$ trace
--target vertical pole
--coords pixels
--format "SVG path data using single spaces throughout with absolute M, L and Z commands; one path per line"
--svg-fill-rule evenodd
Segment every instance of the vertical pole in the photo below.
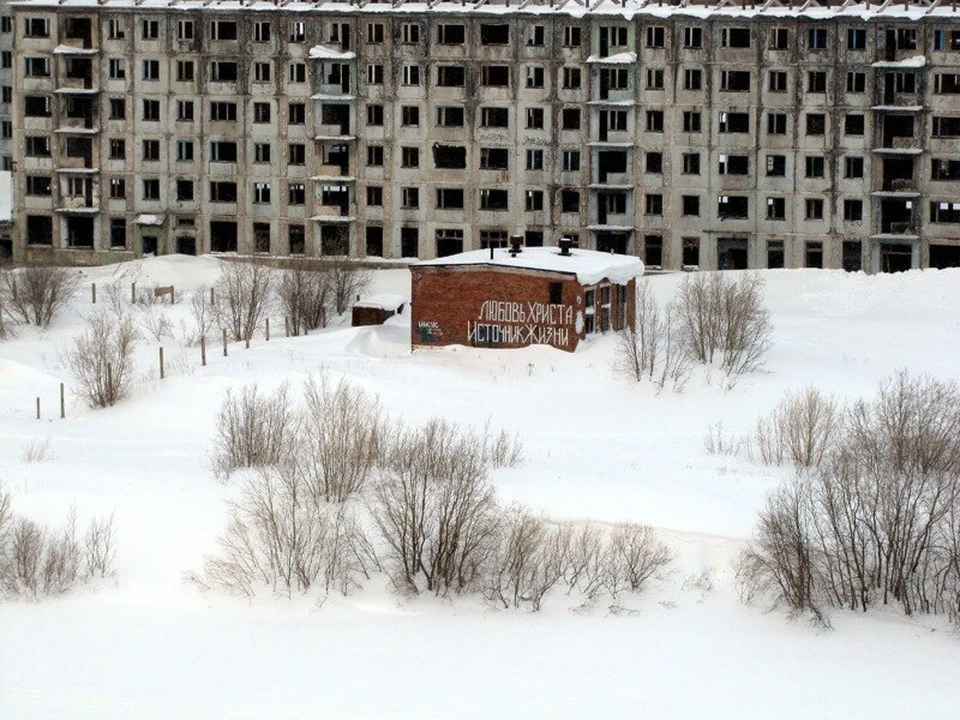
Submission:
M 171 303 L 169 304 L 174 305 L 175 303 L 175 286 L 171 285 L 171 293 L 170 295 Z
M 164 351 L 163 347 L 159 347 L 159 364 L 160 380 L 164 379 L 165 375 L 164 370 Z
M 132 281 L 131 286 L 131 303 L 134 304 L 136 303 L 136 283 Z
M 265 323 L 265 338 L 268 343 L 270 339 L 270 325 L 269 318 L 266 318 Z
M 215 288 L 211 286 L 210 291 L 210 303 L 212 306 L 215 302 Z
M 113 394 L 113 383 L 112 364 L 108 363 L 107 366 L 107 393 L 109 398 L 112 398 Z
M 41 415 L 40 396 L 36 397 L 36 420 L 40 420 Z
M 97 290 L 96 283 L 92 283 L 91 286 L 92 300 L 92 304 L 96 304 L 97 300 Z
M 202 366 L 206 366 L 206 343 L 205 336 L 201 336 L 200 344 L 201 346 L 201 356 Z
M 288 337 L 291 335 L 290 326 L 290 322 L 288 317 L 284 317 L 285 332 L 285 336 Z
M 61 419 L 65 419 L 65 388 L 64 383 L 60 383 L 60 415 Z
M 250 339 L 248 335 L 245 339 L 245 349 L 249 349 L 250 345 Z
M 223 328 L 222 334 L 223 356 L 226 357 L 228 356 L 227 343 L 227 330 Z

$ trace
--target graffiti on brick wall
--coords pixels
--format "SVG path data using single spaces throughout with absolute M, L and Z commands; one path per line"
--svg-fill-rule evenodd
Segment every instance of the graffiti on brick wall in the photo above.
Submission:
M 560 347 L 569 345 L 571 329 L 575 322 L 575 314 L 573 305 L 556 303 L 499 301 L 489 300 L 482 304 L 476 320 L 469 320 L 467 326 L 468 342 L 475 345 L 514 345 L 547 344 Z
M 417 322 L 417 327 L 421 344 L 426 343 L 438 342 L 442 337 L 442 330 L 436 321 L 421 321 Z

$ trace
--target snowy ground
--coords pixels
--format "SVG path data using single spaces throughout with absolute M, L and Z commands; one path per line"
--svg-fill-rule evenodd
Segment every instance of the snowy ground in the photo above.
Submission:
M 572 355 L 540 347 L 520 351 L 434 350 L 411 353 L 403 321 L 378 328 L 339 328 L 300 338 L 274 338 L 231 347 L 229 358 L 211 348 L 208 367 L 200 368 L 199 351 L 164 338 L 168 378 L 156 378 L 157 342 L 143 342 L 138 354 L 142 376 L 131 399 L 109 410 L 90 411 L 68 400 L 67 420 L 58 419 L 58 382 L 70 380 L 57 357 L 91 310 L 88 284 L 49 331 L 22 329 L 17 339 L 0 343 L 0 481 L 13 492 L 16 511 L 57 524 L 75 504 L 81 519 L 115 511 L 119 548 L 116 580 L 48 601 L 0 603 L 0 718 L 574 717 L 960 717 L 960 638 L 937 618 L 906 619 L 894 614 L 834 614 L 832 633 L 739 604 L 731 563 L 749 536 L 764 495 L 781 472 L 704 451 L 704 436 L 718 422 L 731 435 L 747 432 L 787 389 L 812 384 L 848 399 L 872 393 L 879 379 L 902 367 L 960 380 L 960 271 L 929 271 L 870 277 L 827 271 L 769 271 L 764 274 L 776 333 L 765 371 L 728 387 L 722 376 L 698 373 L 681 393 L 661 392 L 612 374 L 613 340 L 602 336 Z M 389 412 L 415 424 L 435 415 L 519 432 L 525 447 L 526 463 L 494 475 L 500 496 L 563 519 L 635 520 L 655 525 L 680 556 L 674 576 L 631 604 L 632 613 L 614 616 L 602 607 L 584 615 L 550 600 L 541 614 L 493 611 L 478 601 L 398 600 L 380 579 L 361 593 L 317 607 L 307 600 L 242 600 L 200 592 L 182 581 L 182 572 L 197 569 L 226 522 L 224 502 L 237 488 L 216 483 L 207 467 L 214 419 L 225 387 L 255 380 L 265 387 L 300 378 L 322 366 L 377 393 Z M 181 297 L 215 280 L 218 260 L 174 257 L 84 271 L 103 303 L 106 283 L 174 284 Z M 379 271 L 373 291 L 410 294 L 406 270 Z M 48 440 L 52 458 L 39 464 L 22 461 L 24 448 Z M 649 279 L 658 297 L 670 297 L 680 277 L 666 274 Z M 714 589 L 705 591 L 683 580 L 710 570 Z M 168 313 L 175 325 L 190 318 L 186 297 Z M 35 397 L 41 396 L 44 420 L 35 420 Z

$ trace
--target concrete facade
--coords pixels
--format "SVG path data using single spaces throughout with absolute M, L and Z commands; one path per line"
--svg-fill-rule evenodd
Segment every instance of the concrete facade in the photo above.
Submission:
M 153 252 L 217 252 L 429 258 L 507 243 L 509 234 L 523 234 L 528 245 L 554 245 L 561 236 L 577 237 L 581 247 L 639 255 L 652 268 L 824 267 L 871 271 L 960 264 L 960 14 L 947 5 L 756 7 L 659 6 L 602 2 L 585 9 L 571 3 L 393 5 L 332 3 L 201 3 L 72 5 L 64 4 L 35 1 L 12 6 L 14 86 L 23 91 L 12 106 L 16 184 L 17 259 L 59 257 L 88 264 Z

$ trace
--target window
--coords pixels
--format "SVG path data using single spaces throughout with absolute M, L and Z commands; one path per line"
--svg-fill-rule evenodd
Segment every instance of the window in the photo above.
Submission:
M 25 139 L 25 155 L 28 157 L 48 157 L 51 155 L 49 137 L 41 136 L 27 136 Z
M 438 27 L 438 43 L 442 45 L 463 45 L 465 42 L 465 26 L 461 24 L 440 24 Z
M 404 209 L 415 209 L 419 208 L 419 189 L 415 187 L 401 187 L 401 197 L 400 206 Z
M 649 90 L 664 90 L 664 71 L 660 68 L 647 68 L 647 79 L 646 88 Z
M 24 73 L 26 77 L 49 77 L 50 73 L 50 68 L 49 59 L 45 57 L 25 57 L 25 69 Z
M 107 20 L 107 38 L 113 40 L 123 39 L 125 36 L 125 30 L 121 20 L 117 18 Z
M 382 44 L 384 41 L 384 27 L 383 23 L 367 23 L 366 27 L 367 41 L 368 44 Z
M 253 104 L 254 116 L 253 122 L 256 124 L 265 124 L 271 122 L 271 107 L 269 103 L 260 102 L 256 102 Z
M 787 91 L 787 73 L 784 71 L 780 71 L 770 71 L 768 74 L 768 88 L 770 92 L 782 93 Z
M 848 50 L 866 50 L 866 28 L 848 28 L 847 33 L 847 46 Z
M 683 132 L 701 132 L 702 127 L 701 118 L 701 113 L 697 111 L 683 111 Z
M 439 209 L 464 209 L 464 192 L 462 188 L 438 188 L 436 192 L 436 207 Z
M 768 134 L 786 134 L 787 130 L 787 115 L 784 113 L 767 113 L 767 130 Z
M 564 67 L 562 70 L 562 87 L 565 89 L 580 89 L 582 81 L 581 70 L 582 69 L 574 67 Z
M 862 178 L 864 177 L 864 160 L 862 157 L 854 156 L 846 156 L 844 166 L 845 168 L 844 177 L 849 179 Z
M 272 35 L 272 24 L 268 21 L 256 21 L 254 24 L 253 42 L 258 43 L 265 43 L 270 42 Z
M 272 64 L 268 61 L 259 61 L 254 63 L 254 82 L 263 83 L 271 82 L 272 70 Z
M 463 87 L 465 84 L 465 68 L 461 65 L 439 65 L 437 68 L 437 79 L 436 84 L 440 87 Z
M 504 128 L 508 127 L 508 109 L 499 107 L 481 107 L 481 127 L 490 128 L 497 127 Z
M 784 177 L 786 174 L 786 156 L 782 155 L 774 155 L 768 154 L 766 157 L 766 175 L 769 177 Z
M 663 156 L 661 152 L 650 151 L 645 154 L 645 172 L 651 174 L 661 174 L 662 172 Z
M 50 176 L 26 176 L 26 195 L 35 196 L 48 196 L 52 195 L 52 182 Z
M 288 184 L 288 205 L 304 205 L 306 196 L 305 185 L 299 182 L 292 182 Z M 381 198 L 381 205 L 382 203 L 382 196 Z
M 481 45 L 505 45 L 509 43 L 509 26 L 506 24 L 495 24 L 483 23 L 480 27 L 480 37 Z
M 237 119 L 237 105 L 233 102 L 210 102 L 210 117 L 211 121 L 235 122 Z
M 730 92 L 749 92 L 751 84 L 751 73 L 748 71 L 721 71 L 721 91 Z
M 301 102 L 290 102 L 288 105 L 288 125 L 304 125 L 306 114 L 305 104 Z
M 108 61 L 108 73 L 110 79 L 125 79 L 125 61 L 121 58 L 110 58 Z
M 237 161 L 237 146 L 235 142 L 231 141 L 212 141 L 210 148 L 210 160 L 214 162 L 228 162 L 233 163 Z
M 539 171 L 544 169 L 544 154 L 543 150 L 537 149 L 527 149 L 525 154 L 526 160 L 526 170 Z
M 0 67 L 7 69 L 12 68 L 12 52 L 8 50 L 3 50 L 5 51 L 0 52 Z
M 195 75 L 195 66 L 193 61 L 187 61 L 181 60 L 177 62 L 177 71 L 176 76 L 178 82 L 193 82 Z
M 645 194 L 645 214 L 656 216 L 662 215 L 663 207 L 663 198 L 661 194 Z
M 509 87 L 509 67 L 505 65 L 484 65 L 481 69 L 481 85 L 485 87 Z
M 24 117 L 50 117 L 52 113 L 51 110 L 51 101 L 49 96 L 43 96 L 28 95 L 24 97 Z
M 779 197 L 768 197 L 766 201 L 767 205 L 766 212 L 766 219 L 770 220 L 779 221 L 785 220 L 786 214 L 785 210 L 786 206 L 785 198 Z
M 563 27 L 563 43 L 564 47 L 580 47 L 582 42 L 581 33 L 581 28 L 577 26 L 568 26 Z
M 938 94 L 960 94 L 960 74 L 953 73 L 947 74 L 938 73 L 934 77 L 934 92 Z
M 931 180 L 936 180 L 947 181 L 960 179 L 960 160 L 953 160 L 934 158 L 931 163 Z
M 184 180 L 178 179 L 176 182 L 176 197 L 177 201 L 192 201 L 194 198 L 194 182 L 190 180 Z
M 895 89 L 897 93 L 903 93 L 912 94 L 916 92 L 916 74 L 913 72 L 898 72 L 893 74 L 894 79 Z
M 743 196 L 733 196 L 723 195 L 718 197 L 718 217 L 722 219 L 748 219 L 748 198 Z
M 745 155 L 732 155 L 720 154 L 718 161 L 718 171 L 720 175 L 749 175 L 749 158 Z
M 0 102 L 7 104 L 12 103 L 12 86 L 7 85 L 3 85 L 0 89 Z
M 579 150 L 562 150 L 562 169 L 566 172 L 575 172 L 580 170 L 581 164 L 581 156 Z
M 405 44 L 416 44 L 420 42 L 420 26 L 415 23 L 403 23 L 401 26 L 401 42 Z
M 142 159 L 145 161 L 159 161 L 160 157 L 160 144 L 159 140 L 150 139 L 142 140 Z
M 805 161 L 805 178 L 820 178 L 824 177 L 825 169 L 825 157 L 817 155 L 819 156 L 806 156 Z
M 298 143 L 290 143 L 288 146 L 288 165 L 293 166 L 302 166 L 306 164 L 306 145 Z
M 211 63 L 210 80 L 214 82 L 235 82 L 238 78 L 238 66 L 236 62 L 224 61 L 215 61 Z
M 160 100 L 144 99 L 143 102 L 143 107 L 142 120 L 153 122 L 160 120 Z
M 825 115 L 818 113 L 808 113 L 806 116 L 806 134 L 812 136 L 821 136 L 825 134 Z
M 827 30 L 824 28 L 811 28 L 808 32 L 808 48 L 812 50 L 819 50 L 826 49 L 828 45 L 828 39 Z
M 807 74 L 807 92 L 812 93 L 826 93 L 827 75 L 825 71 L 809 71 Z
M 526 129 L 543 129 L 544 125 L 544 110 L 541 108 L 534 108 L 528 107 L 526 110 Z
M 682 198 L 682 214 L 685 216 L 700 216 L 700 196 L 683 195 Z
M 288 41 L 293 44 L 302 43 L 305 41 L 305 23 L 301 21 L 291 21 L 289 25 Z
M 237 194 L 235 182 L 221 181 L 210 181 L 210 202 L 235 203 Z
M 122 120 L 127 116 L 125 111 L 126 107 L 125 99 L 121 98 L 110 98 L 109 103 L 108 118 L 111 120 Z
M 721 29 L 721 44 L 724 47 L 737 48 L 749 48 L 751 44 L 750 29 L 746 28 L 729 27 Z
M 383 84 L 384 76 L 384 68 L 382 64 L 367 64 L 367 83 L 370 85 L 379 85 Z
M 689 175 L 700 175 L 700 153 L 685 153 L 682 157 L 682 174 Z
M 306 82 L 306 64 L 301 62 L 291 62 L 288 67 L 288 82 L 296 84 Z
M 194 101 L 177 100 L 177 120 L 179 121 L 186 122 L 193 121 L 195 116 L 194 111 Z
M 866 80 L 866 75 L 864 72 L 848 71 L 846 78 L 846 91 L 849 93 L 861 93 L 865 92 Z
M 415 168 L 419 167 L 419 149 L 415 147 L 401 147 L 401 167 L 406 168 Z
M 258 164 L 266 164 L 271 162 L 271 147 L 270 143 L 264 142 L 254 143 L 254 162 Z
M 941 29 L 934 31 L 934 50 L 939 51 L 955 51 L 960 50 L 960 30 L 945 30 Z
M 110 199 L 125 199 L 126 193 L 125 178 L 110 178 L 109 183 L 109 195 Z
M 420 121 L 420 110 L 418 106 L 413 106 L 405 105 L 401 107 L 401 125 L 408 127 L 419 127 Z
M 960 223 L 960 203 L 942 202 L 930 202 L 930 222 L 937 223 L 946 223 L 955 224 Z
M 376 104 L 378 105 L 367 105 L 367 126 L 383 126 L 384 122 L 384 109 L 383 105 Z
M 379 145 L 369 145 L 367 148 L 367 166 L 374 167 L 382 167 L 384 163 L 384 148 Z
M 366 193 L 366 202 L 367 206 L 378 207 L 383 205 L 383 190 L 382 186 L 367 186 Z
M 439 106 L 437 109 L 437 119 L 436 123 L 438 127 L 463 127 L 465 115 L 463 106 Z
M 843 204 L 844 220 L 851 222 L 860 222 L 863 218 L 863 201 L 859 199 L 845 199 Z
M 141 25 L 142 31 L 142 40 L 155 40 L 159 38 L 159 20 L 143 20 Z
M 540 66 L 526 66 L 526 87 L 532 89 L 539 89 L 544 87 L 544 69 Z
M 845 134 L 851 136 L 863 136 L 865 131 L 865 120 L 863 114 L 851 114 L 846 114 L 844 129 Z
M 545 40 L 545 29 L 543 25 L 532 25 L 527 28 L 526 46 L 539 47 L 544 46 Z
M 508 199 L 508 191 L 504 189 L 497 189 L 483 188 L 479 190 L 479 209 L 491 211 L 504 211 L 508 209 L 509 202 Z
M 580 108 L 564 108 L 561 112 L 561 129 L 566 130 L 579 130 L 581 126 Z
M 663 132 L 664 122 L 664 112 L 660 110 L 648 110 L 646 113 L 646 132 Z M 626 129 L 625 116 L 623 129 Z M 624 111 L 624 117 L 626 114 Z
M 109 158 L 113 160 L 121 160 L 125 159 L 125 140 L 118 138 L 111 138 L 109 142 Z
M 160 200 L 160 179 L 143 179 L 142 184 L 142 200 Z
M 442 145 L 435 143 L 432 147 L 435 167 L 449 169 L 464 169 L 467 167 L 466 156 L 466 147 L 462 146 L 452 146 Z
M 947 138 L 960 137 L 960 117 L 954 117 L 934 116 L 932 123 L 932 133 L 934 137 L 943 138 Z
M 697 49 L 702 47 L 702 28 L 689 26 L 684 27 L 683 38 L 683 47 L 689 49 Z
M 664 48 L 666 31 L 663 26 L 649 26 L 646 30 L 646 47 L 651 48 Z
M 805 216 L 807 220 L 823 220 L 823 210 L 824 204 L 822 199 L 816 198 L 810 198 L 805 201 Z
M 153 59 L 147 59 L 142 61 L 142 79 L 145 81 L 158 81 L 160 78 L 160 65 L 159 60 Z
M 686 69 L 684 72 L 684 84 L 683 86 L 685 90 L 702 90 L 702 69 Z
M 255 205 L 270 205 L 270 183 L 261 182 L 253 183 L 253 201 Z
M 487 148 L 481 147 L 480 152 L 480 169 L 493 170 L 506 170 L 508 167 L 508 151 L 504 148 Z
M 543 211 L 544 207 L 544 193 L 540 190 L 527 190 L 525 193 L 525 212 L 536 212 Z
M 580 195 L 579 191 L 570 189 L 562 189 L 560 196 L 561 211 L 565 213 L 579 213 L 580 209 Z
M 823 267 L 823 243 L 820 241 L 807 241 L 805 244 L 805 267 L 810 268 L 817 268 L 819 269 Z
M 177 154 L 176 158 L 178 162 L 191 162 L 194 158 L 194 146 L 193 141 L 187 140 L 178 140 L 176 146 L 176 150 Z
M 218 20 L 210 22 L 210 38 L 213 40 L 223 40 L 228 41 L 237 39 L 237 23 L 233 21 L 223 20 Z
M 508 240 L 507 234 L 505 230 L 480 230 L 480 245 L 482 249 L 495 248 L 502 248 L 507 246 Z
M 778 27 L 780 28 L 773 28 L 770 37 L 770 48 L 774 50 L 785 50 L 789 48 L 789 28 Z
M 719 133 L 749 133 L 749 113 L 720 111 L 719 116 Z
M 420 85 L 420 71 L 421 69 L 419 65 L 407 64 L 402 66 L 402 84 L 405 86 L 416 86 Z

